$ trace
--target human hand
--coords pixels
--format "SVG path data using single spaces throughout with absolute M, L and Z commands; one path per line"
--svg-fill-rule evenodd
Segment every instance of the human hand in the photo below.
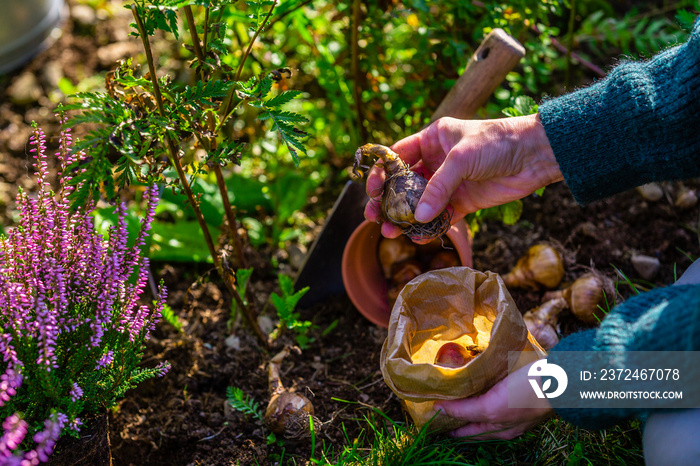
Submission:
M 472 440 L 502 439 L 507 440 L 520 436 L 527 430 L 552 416 L 554 412 L 546 398 L 537 398 L 529 383 L 528 376 L 530 364 L 510 374 L 482 395 L 458 400 L 445 400 L 436 402 L 434 407 L 441 410 L 449 416 L 464 421 L 465 425 L 451 432 L 452 437 L 468 437 Z M 528 408 L 509 408 L 509 401 L 514 406 L 531 406 Z M 509 391 L 511 396 L 509 400 Z
M 460 120 L 452 118 L 441 118 L 419 132 L 395 143 L 391 148 L 416 171 L 430 180 L 416 208 L 415 217 L 419 222 L 429 222 L 450 204 L 453 210 L 452 223 L 456 222 L 467 214 L 483 208 L 492 207 L 525 197 L 540 188 L 563 178 L 546 135 L 537 115 L 493 120 Z M 381 216 L 380 198 L 384 181 L 384 171 L 374 166 L 368 175 L 366 187 L 370 200 L 365 209 L 365 217 L 371 221 L 379 221 Z M 401 232 L 398 227 L 385 222 L 382 226 L 382 235 L 396 238 Z

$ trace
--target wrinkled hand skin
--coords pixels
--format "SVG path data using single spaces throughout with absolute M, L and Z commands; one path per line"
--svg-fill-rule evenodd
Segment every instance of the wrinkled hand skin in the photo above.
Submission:
M 454 437 L 464 437 L 464 440 L 473 441 L 492 440 L 496 439 L 509 440 L 521 435 L 526 431 L 552 416 L 554 412 L 546 398 L 540 399 L 536 397 L 528 380 L 530 364 L 510 374 L 482 395 L 458 400 L 444 400 L 435 403 L 434 409 L 443 411 L 447 415 L 465 422 L 463 426 L 449 433 Z M 509 408 L 508 388 L 511 384 L 511 396 L 519 396 L 518 400 L 511 400 L 515 406 L 531 406 L 527 408 Z
M 545 132 L 536 114 L 520 117 L 491 120 L 460 120 L 452 118 L 441 118 L 422 130 L 394 144 L 391 148 L 412 168 L 430 181 L 419 202 L 416 213 L 417 221 L 428 222 L 449 205 L 452 210 L 452 223 L 459 221 L 468 213 L 520 199 L 549 184 L 563 179 Z M 382 168 L 375 166 L 369 171 L 366 187 L 370 200 L 365 209 L 365 217 L 370 221 L 382 221 L 380 201 L 385 177 Z M 397 237 L 401 232 L 399 228 L 384 222 L 381 231 L 385 237 Z

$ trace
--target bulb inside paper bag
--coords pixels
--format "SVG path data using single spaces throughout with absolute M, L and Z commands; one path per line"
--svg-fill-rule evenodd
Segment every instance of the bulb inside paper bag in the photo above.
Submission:
M 512 371 L 543 357 L 545 353 L 529 333 L 521 314 L 500 277 L 496 273 L 478 271 L 465 267 L 453 267 L 424 273 L 404 286 L 392 310 L 387 338 L 382 349 L 380 365 L 386 383 L 405 403 L 406 409 L 420 428 L 434 416 L 433 403 L 438 400 L 463 398 L 483 393 Z M 441 347 L 449 342 L 474 349 L 473 357 L 457 368 L 436 364 L 436 356 Z M 430 424 L 431 430 L 443 431 L 460 427 L 463 422 L 440 413 Z

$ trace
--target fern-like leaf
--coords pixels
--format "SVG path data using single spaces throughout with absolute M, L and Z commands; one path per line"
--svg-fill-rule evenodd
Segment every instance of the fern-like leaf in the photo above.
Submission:
M 258 403 L 250 397 L 244 394 L 240 388 L 231 386 L 227 388 L 227 400 L 232 407 L 238 411 L 246 415 L 251 416 L 261 421 L 264 421 L 264 417 L 262 409 Z
M 276 96 L 266 101 L 265 104 L 268 107 L 279 107 L 286 104 L 290 102 L 295 98 L 302 94 L 302 92 L 297 90 L 289 90 L 280 93 Z

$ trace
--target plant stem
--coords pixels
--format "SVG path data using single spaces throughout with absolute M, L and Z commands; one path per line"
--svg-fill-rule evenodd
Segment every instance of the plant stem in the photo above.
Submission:
M 155 64 L 150 46 L 144 26 L 134 3 L 131 6 L 132 13 L 135 19 L 137 27 L 143 43 L 147 61 L 154 89 L 154 94 L 159 111 L 161 115 L 165 114 L 162 98 L 157 78 Z
M 166 133 L 166 140 L 170 155 L 170 159 L 177 172 L 189 203 L 194 212 L 216 269 L 242 312 L 244 318 L 264 347 L 268 346 L 267 339 L 258 325 L 255 316 L 251 315 L 250 308 L 245 305 L 229 274 L 225 272 L 215 246 L 209 229 L 202 212 L 192 190 L 179 158 L 179 149 L 168 133 Z M 155 95 L 160 114 L 164 116 L 165 112 L 157 79 L 155 65 L 147 35 L 141 19 L 133 3 L 131 9 L 144 46 Z
M 242 57 L 236 74 L 235 81 L 239 81 L 242 73 L 245 62 L 250 53 L 257 38 L 264 28 L 277 4 L 277 0 L 274 0 L 267 15 L 255 32 L 248 45 Z M 220 114 L 222 117 L 222 121 L 227 118 L 232 110 L 231 105 L 235 92 L 235 88 L 232 88 L 222 106 L 223 110 Z
M 354 82 L 353 91 L 355 103 L 355 107 L 358 123 L 360 141 L 366 141 L 368 138 L 367 130 L 364 124 L 364 121 L 360 83 L 359 50 L 359 31 L 361 19 L 361 0 L 353 0 L 352 11 L 353 12 L 352 21 L 351 50 L 352 57 L 351 68 L 351 72 Z
M 241 268 L 247 268 L 247 262 L 244 255 L 238 231 L 236 214 L 234 209 L 230 202 L 228 195 L 228 191 L 223 173 L 221 168 L 218 164 L 214 164 L 214 172 L 216 176 L 217 183 L 221 196 L 229 227 L 229 233 L 232 240 L 237 261 L 237 266 Z
M 204 54 L 202 49 L 196 27 L 192 10 L 190 4 L 183 7 L 185 13 L 186 19 L 191 36 L 194 49 L 195 53 L 200 63 L 200 69 L 201 71 L 205 60 Z
M 237 71 L 235 80 L 238 81 L 242 73 L 243 67 L 246 60 L 259 34 L 261 33 L 270 17 L 277 3 L 277 0 L 274 0 L 272 5 L 268 13 L 263 21 L 260 25 L 256 30 L 248 45 L 240 62 L 239 67 Z
M 575 52 L 571 51 L 570 54 L 571 58 L 579 62 L 580 64 L 589 69 L 601 77 L 606 77 L 606 72 L 596 65 L 589 61 L 583 58 Z M 569 49 L 558 41 L 556 38 L 550 36 L 551 43 L 555 48 L 561 52 L 565 53 L 569 53 Z M 534 22 L 530 26 L 532 30 L 538 34 L 543 34 Z
M 207 45 L 209 28 L 209 24 L 210 8 L 206 7 L 205 11 L 205 15 L 203 33 L 202 44 L 202 48 L 206 51 L 208 47 Z
M 237 229 L 237 219 L 229 200 L 228 191 L 223 173 L 219 164 L 214 164 L 214 170 L 218 187 L 229 226 L 229 235 L 234 247 L 238 267 L 242 268 L 246 268 L 247 266 Z M 188 4 L 184 9 L 188 26 L 194 46 L 195 54 L 202 65 L 204 62 L 204 54 L 200 45 L 199 36 L 197 32 L 193 14 L 191 7 Z M 208 145 L 207 150 L 211 151 L 216 148 L 215 123 L 211 115 L 207 119 L 207 124 L 213 135 L 208 140 Z M 203 68 L 200 65 L 201 80 L 205 81 Z

